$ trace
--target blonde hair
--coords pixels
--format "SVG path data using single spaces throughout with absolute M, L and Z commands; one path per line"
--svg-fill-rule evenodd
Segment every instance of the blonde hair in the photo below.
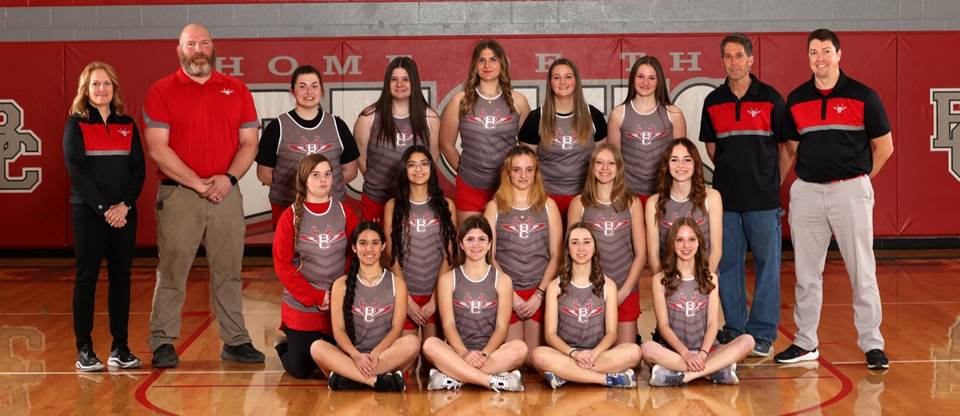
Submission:
M 530 157 L 533 163 L 535 173 L 530 191 L 529 199 L 530 205 L 536 212 L 542 212 L 546 203 L 547 197 L 544 187 L 539 167 L 539 162 L 537 157 L 533 150 L 528 147 L 521 145 L 517 145 L 508 152 L 501 168 L 500 179 L 500 184 L 493 198 L 497 204 L 499 213 L 506 213 L 510 211 L 514 204 L 514 189 L 510 179 L 510 172 L 512 168 L 512 163 L 515 158 L 522 156 L 526 156 Z
M 598 190 L 598 185 L 595 175 L 595 165 L 598 154 L 603 151 L 609 151 L 613 156 L 617 166 L 610 197 L 610 201 L 615 211 L 619 212 L 623 212 L 629 209 L 634 196 L 627 190 L 625 179 L 625 170 L 623 157 L 619 150 L 615 145 L 608 143 L 604 143 L 597 146 L 591 157 L 587 172 L 587 176 L 581 198 L 581 201 L 584 207 L 597 207 L 599 203 Z
M 562 64 L 572 69 L 575 80 L 575 86 L 573 94 L 574 106 L 572 125 L 575 138 L 579 144 L 586 144 L 591 138 L 594 128 L 592 116 L 582 91 L 580 74 L 576 66 L 569 60 L 565 58 L 560 58 L 552 62 L 547 72 L 547 83 L 544 103 L 541 109 L 541 116 L 539 130 L 541 141 L 540 145 L 544 146 L 550 143 L 556 134 L 556 115 L 555 98 L 551 83 L 554 69 Z
M 124 99 L 120 83 L 114 68 L 106 63 L 98 61 L 92 61 L 81 72 L 78 83 L 77 92 L 72 102 L 69 112 L 70 115 L 78 115 L 84 119 L 89 119 L 89 114 L 87 106 L 89 99 L 89 89 L 90 79 L 93 71 L 98 70 L 103 70 L 111 81 L 113 85 L 113 96 L 110 104 L 113 108 L 113 113 L 117 115 L 124 115 Z

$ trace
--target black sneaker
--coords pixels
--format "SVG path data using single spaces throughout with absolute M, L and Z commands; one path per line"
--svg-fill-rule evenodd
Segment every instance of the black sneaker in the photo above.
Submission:
M 112 351 L 108 359 L 108 365 L 112 367 L 118 367 L 124 369 L 141 368 L 141 360 L 130 352 L 128 346 L 123 346 L 117 348 Z
M 339 375 L 335 373 L 331 372 L 328 378 L 328 388 L 335 391 L 346 390 L 355 390 L 360 389 L 366 385 L 363 384 L 348 378 Z M 378 381 L 379 383 L 379 376 Z
M 104 366 L 103 364 L 92 349 L 92 345 L 83 345 L 78 352 L 76 364 L 75 365 L 76 369 L 82 372 L 95 372 L 103 370 Z
M 377 391 L 396 392 L 400 392 L 405 390 L 405 382 L 401 371 L 390 372 L 378 375 L 374 387 Z
M 883 350 L 881 349 L 873 349 L 865 353 L 867 363 L 867 367 L 872 370 L 889 369 L 889 362 Z
M 252 343 L 244 343 L 236 346 L 232 346 L 224 344 L 221 355 L 221 359 L 225 360 L 246 363 L 263 363 L 265 360 L 265 355 L 253 347 Z
M 716 337 L 716 341 L 721 344 L 727 344 L 733 341 L 736 337 L 729 331 L 724 329 L 718 331 L 718 333 Z
M 819 353 L 816 348 L 809 351 L 795 345 L 792 345 L 785 350 L 775 355 L 775 360 L 777 363 L 786 364 L 795 363 L 803 361 L 811 361 L 819 359 Z
M 153 351 L 152 364 L 153 368 L 171 368 L 176 367 L 179 363 L 179 359 L 175 350 L 172 344 L 163 344 Z

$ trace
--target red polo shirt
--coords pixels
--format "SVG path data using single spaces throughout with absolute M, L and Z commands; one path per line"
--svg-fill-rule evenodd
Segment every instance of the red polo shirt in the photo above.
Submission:
M 251 94 L 245 84 L 237 79 L 213 70 L 211 77 L 203 84 L 193 81 L 181 69 L 157 81 L 150 87 L 144 106 L 143 116 L 146 127 L 169 129 L 169 146 L 187 166 L 202 178 L 225 173 L 239 148 L 239 130 L 243 128 L 258 127 L 259 123 Z M 158 176 L 165 178 L 161 171 Z

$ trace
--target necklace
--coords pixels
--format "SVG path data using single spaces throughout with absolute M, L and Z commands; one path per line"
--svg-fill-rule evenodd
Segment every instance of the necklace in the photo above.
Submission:
M 492 102 L 500 97 L 503 91 L 499 91 L 495 96 L 491 97 L 484 96 L 480 91 L 478 86 L 476 90 L 477 95 L 481 98 L 485 100 L 488 104 L 492 104 Z

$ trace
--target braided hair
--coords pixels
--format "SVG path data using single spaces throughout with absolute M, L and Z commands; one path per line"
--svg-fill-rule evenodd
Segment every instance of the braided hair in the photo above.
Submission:
M 363 221 L 352 232 L 350 238 L 354 246 L 349 270 L 346 276 L 344 298 L 342 307 L 345 329 L 351 343 L 355 343 L 355 331 L 353 311 L 353 307 L 360 266 L 360 261 L 356 249 L 357 242 L 361 233 L 368 230 L 376 232 L 380 238 L 381 242 L 385 242 L 385 234 L 383 228 L 377 223 L 370 221 Z
M 397 178 L 392 221 L 393 230 L 391 236 L 391 244 L 393 248 L 391 263 L 395 260 L 404 268 L 406 261 L 407 249 L 411 240 L 410 227 L 408 222 L 411 206 L 409 199 L 410 193 L 410 183 L 406 171 L 406 165 L 414 154 L 423 154 L 429 162 L 428 195 L 428 205 L 440 224 L 440 236 L 443 247 L 444 257 L 449 264 L 454 264 L 457 244 L 455 226 L 451 218 L 451 211 L 439 183 L 436 173 L 435 165 L 428 149 L 422 145 L 416 144 L 406 150 L 402 155 L 400 165 L 401 169 Z
M 300 255 L 297 249 L 297 245 L 307 191 L 307 181 L 313 170 L 321 163 L 326 163 L 332 167 L 328 159 L 320 154 L 310 154 L 300 160 L 295 179 L 295 200 L 291 207 L 293 212 L 293 235 L 292 239 L 294 255 L 293 257 L 295 262 L 299 262 Z

